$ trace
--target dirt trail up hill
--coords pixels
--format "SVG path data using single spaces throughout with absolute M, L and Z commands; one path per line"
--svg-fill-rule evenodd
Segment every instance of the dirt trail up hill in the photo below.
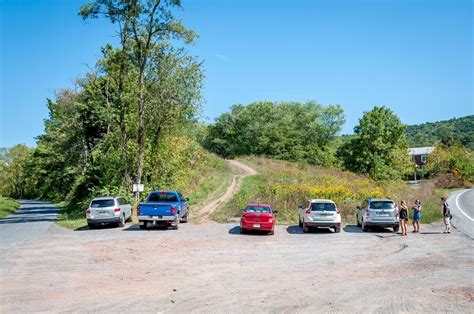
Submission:
M 202 208 L 197 212 L 198 219 L 197 222 L 204 222 L 208 221 L 209 216 L 223 204 L 231 200 L 232 198 L 238 191 L 243 178 L 253 175 L 257 174 L 256 170 L 238 161 L 234 160 L 228 160 L 230 166 L 237 170 L 241 173 L 234 176 L 231 183 L 228 187 L 226 192 L 220 197 L 212 201 Z

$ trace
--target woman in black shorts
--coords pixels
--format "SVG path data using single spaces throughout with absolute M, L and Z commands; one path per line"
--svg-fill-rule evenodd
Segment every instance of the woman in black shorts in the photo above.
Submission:
M 401 231 L 403 236 L 407 236 L 407 232 L 408 212 L 408 208 L 405 200 L 402 200 L 400 205 L 399 208 L 399 216 L 401 228 Z

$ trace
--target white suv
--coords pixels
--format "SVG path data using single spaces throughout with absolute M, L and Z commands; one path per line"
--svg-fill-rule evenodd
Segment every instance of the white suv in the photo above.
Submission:
M 336 205 L 332 200 L 326 199 L 313 199 L 309 201 L 308 207 L 304 208 L 301 204 L 298 208 L 299 218 L 299 226 L 303 228 L 303 232 L 308 232 L 310 227 L 316 228 L 321 227 L 325 227 L 334 228 L 335 233 L 339 233 L 341 228 L 341 217 L 340 212 Z
M 126 221 L 130 221 L 132 214 L 132 207 L 130 203 L 124 198 L 119 196 L 110 196 L 106 197 L 98 197 L 93 199 L 90 204 L 88 209 L 86 211 L 86 215 L 87 223 L 90 229 L 92 229 L 96 226 L 111 223 L 116 223 L 120 228 L 124 226 Z

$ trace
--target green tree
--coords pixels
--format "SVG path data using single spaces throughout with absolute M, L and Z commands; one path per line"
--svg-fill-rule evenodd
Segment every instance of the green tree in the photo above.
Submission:
M 358 125 L 354 128 L 355 136 L 346 141 L 339 149 L 338 154 L 344 168 L 354 172 L 368 175 L 373 178 L 379 180 L 397 178 L 414 171 L 414 164 L 409 157 L 407 153 L 408 146 L 405 136 L 405 126 L 401 123 L 399 119 L 389 108 L 376 106 L 373 110 L 366 112 L 360 120 Z
M 0 149 L 0 196 L 5 196 L 15 198 L 23 198 L 29 196 L 33 191 L 33 185 L 29 173 L 29 165 L 28 163 L 31 157 L 33 150 L 25 145 L 20 144 L 8 149 L 4 148 Z
M 342 109 L 338 106 L 322 106 L 315 102 L 302 103 L 294 102 L 284 102 L 280 103 L 268 102 L 256 102 L 246 106 L 236 105 L 232 107 L 231 112 L 223 114 L 217 118 L 215 123 L 208 126 L 202 144 L 211 151 L 225 157 L 232 157 L 246 155 L 264 155 L 286 160 L 304 160 L 316 164 L 328 165 L 334 162 L 331 147 L 335 140 L 336 136 L 345 120 Z
M 137 81 L 137 92 L 136 102 L 138 109 L 137 149 L 138 149 L 136 182 L 141 184 L 145 154 L 146 137 L 145 128 L 145 118 L 147 102 L 152 98 L 147 95 L 147 83 L 148 73 L 154 52 L 171 39 L 181 39 L 188 43 L 194 42 L 195 33 L 185 28 L 180 21 L 174 18 L 171 8 L 181 6 L 181 0 L 154 0 L 150 1 L 142 0 L 99 0 L 86 4 L 81 8 L 80 15 L 84 18 L 95 18 L 102 14 L 113 23 L 118 23 L 123 34 L 131 40 L 131 44 L 122 41 L 122 51 L 128 50 L 128 55 L 137 69 L 138 74 Z

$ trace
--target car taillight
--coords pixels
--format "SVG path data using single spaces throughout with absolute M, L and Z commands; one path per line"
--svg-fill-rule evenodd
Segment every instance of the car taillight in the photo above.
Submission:
M 272 223 L 273 222 L 273 218 L 269 218 L 268 223 Z
M 87 214 L 91 214 L 91 213 L 90 209 L 88 209 L 84 212 Z
M 120 208 L 115 208 L 114 211 L 115 213 L 120 212 Z
M 305 213 L 308 214 L 312 213 L 311 212 L 311 209 L 307 209 Z
M 171 207 L 171 211 L 170 209 L 171 213 L 171 214 L 175 214 L 176 212 L 176 208 L 175 207 Z

